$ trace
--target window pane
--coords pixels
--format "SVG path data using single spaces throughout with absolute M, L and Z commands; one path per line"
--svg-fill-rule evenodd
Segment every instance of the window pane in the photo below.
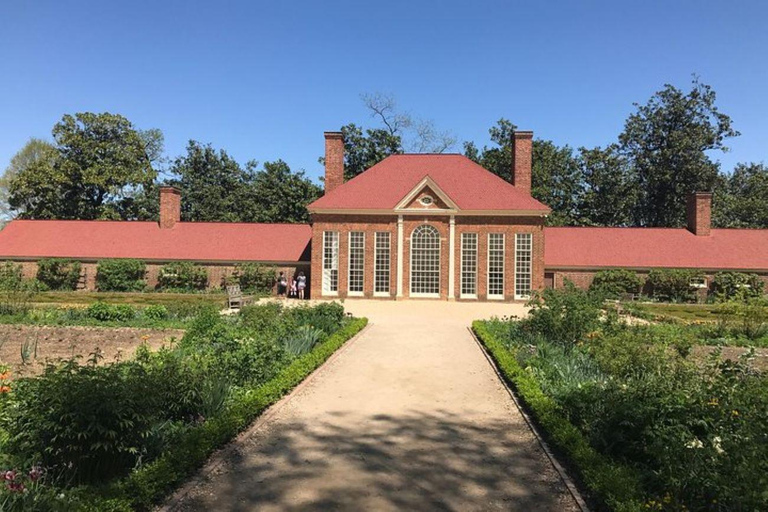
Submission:
M 531 261 L 532 251 L 532 233 L 521 233 L 516 235 L 515 268 L 515 298 L 526 298 L 530 296 L 532 267 Z
M 461 261 L 461 296 L 475 296 L 477 291 L 476 288 L 477 266 L 477 233 L 463 233 L 461 238 L 462 242 Z
M 324 292 L 338 292 L 338 263 L 339 241 L 339 236 L 338 232 L 332 231 L 325 231 L 323 237 L 323 265 L 322 286 Z
M 488 295 L 492 297 L 503 297 L 504 293 L 504 253 L 505 237 L 503 233 L 490 233 L 488 241 Z
M 374 293 L 388 293 L 390 290 L 390 232 L 377 232 L 375 235 L 375 257 L 374 280 Z
M 365 237 L 363 232 L 349 232 L 349 267 L 348 286 L 350 292 L 363 292 L 364 272 L 364 241 Z
M 437 229 L 428 225 L 421 225 L 414 230 L 411 239 L 411 294 L 418 294 L 439 295 L 440 268 L 440 237 Z

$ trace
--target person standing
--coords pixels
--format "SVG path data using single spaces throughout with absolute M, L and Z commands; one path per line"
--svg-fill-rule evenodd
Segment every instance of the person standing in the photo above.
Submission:
M 287 289 L 287 280 L 283 271 L 280 271 L 277 281 L 277 296 L 285 298 Z
M 304 299 L 306 284 L 306 278 L 303 271 L 300 271 L 297 278 L 298 298 L 303 300 Z

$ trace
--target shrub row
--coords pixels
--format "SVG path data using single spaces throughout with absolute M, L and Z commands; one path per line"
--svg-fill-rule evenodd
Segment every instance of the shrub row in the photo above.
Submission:
M 201 467 L 214 451 L 229 441 L 256 419 L 264 410 L 289 392 L 324 362 L 347 341 L 368 324 L 366 318 L 352 320 L 309 352 L 297 358 L 268 382 L 238 395 L 221 414 L 176 440 L 172 448 L 157 459 L 133 472 L 129 476 L 107 488 L 102 496 L 94 498 L 94 508 L 107 507 L 111 510 L 148 510 L 168 493 L 190 476 L 197 468 Z
M 473 330 L 493 359 L 502 374 L 516 391 L 534 419 L 542 428 L 548 440 L 558 452 L 563 453 L 576 471 L 578 478 L 596 501 L 617 511 L 641 510 L 642 499 L 640 478 L 631 468 L 615 463 L 592 448 L 577 427 L 570 422 L 556 402 L 545 394 L 533 374 L 521 367 L 515 356 L 502 341 L 490 332 L 484 321 L 474 321 Z
M 610 298 L 622 298 L 624 295 L 646 293 L 657 300 L 677 302 L 686 302 L 694 300 L 697 294 L 697 288 L 691 286 L 691 280 L 706 277 L 701 271 L 690 269 L 652 269 L 645 280 L 635 272 L 625 269 L 611 269 L 597 272 L 594 277 L 590 289 L 601 293 Z M 735 300 L 746 300 L 763 296 L 764 283 L 757 274 L 737 272 L 718 272 L 714 276 L 709 292 L 711 299 L 720 302 Z
M 143 291 L 147 287 L 145 262 L 134 259 L 107 259 L 99 261 L 97 265 L 96 286 L 99 291 L 130 292 Z M 208 286 L 208 274 L 205 266 L 190 262 L 171 262 L 161 267 L 158 276 L 157 289 L 165 291 L 191 292 L 205 290 Z M 35 286 L 38 291 L 55 290 L 75 290 L 80 279 L 82 267 L 79 261 L 68 259 L 48 258 L 39 260 Z M 276 269 L 256 263 L 237 264 L 232 274 L 226 277 L 220 285 L 239 284 L 244 291 L 263 293 L 269 293 L 273 287 Z M 22 286 L 23 282 L 21 265 L 8 261 L 0 263 L 0 290 L 14 290 Z

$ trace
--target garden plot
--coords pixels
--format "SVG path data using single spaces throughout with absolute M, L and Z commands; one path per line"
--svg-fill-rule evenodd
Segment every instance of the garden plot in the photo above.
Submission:
M 103 363 L 131 357 L 139 346 L 145 343 L 153 350 L 170 345 L 173 339 L 180 339 L 185 332 L 181 329 L 154 329 L 121 327 L 115 328 L 103 327 L 18 325 L 0 325 L 0 361 L 10 366 L 13 376 L 20 375 L 26 376 L 38 374 L 42 371 L 45 362 L 80 357 L 83 364 L 94 353 L 99 351 Z

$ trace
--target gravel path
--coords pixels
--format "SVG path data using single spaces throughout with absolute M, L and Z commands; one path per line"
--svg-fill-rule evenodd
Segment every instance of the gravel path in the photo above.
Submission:
M 168 502 L 167 510 L 298 511 L 321 510 L 483 510 L 560 511 L 579 510 L 467 329 L 471 319 L 525 313 L 520 305 L 429 302 L 348 301 L 345 306 L 355 314 L 369 317 L 370 327 L 286 400 L 279 403 L 230 446 L 212 458 L 207 467 Z

